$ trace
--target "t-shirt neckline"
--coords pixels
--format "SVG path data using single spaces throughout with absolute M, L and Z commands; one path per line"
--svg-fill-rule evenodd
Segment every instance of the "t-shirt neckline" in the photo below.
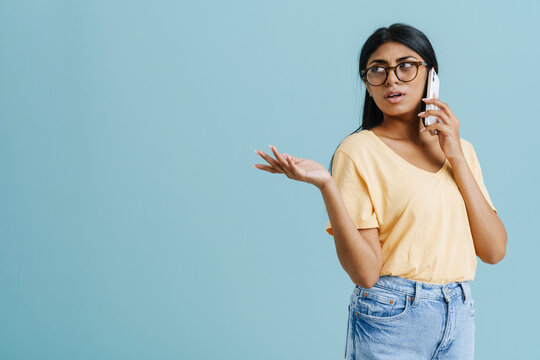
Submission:
M 448 162 L 446 158 L 443 164 L 440 169 L 436 172 L 432 172 L 421 168 L 415 165 L 414 165 L 407 160 L 402 157 L 398 154 L 386 144 L 383 140 L 378 137 L 375 133 L 368 129 L 364 129 L 369 133 L 375 138 L 376 138 L 377 142 L 381 144 L 383 148 L 384 148 L 388 151 L 393 154 L 393 156 L 399 159 L 409 167 L 416 169 L 418 171 L 428 174 L 432 176 L 436 176 L 442 173 L 446 167 Z

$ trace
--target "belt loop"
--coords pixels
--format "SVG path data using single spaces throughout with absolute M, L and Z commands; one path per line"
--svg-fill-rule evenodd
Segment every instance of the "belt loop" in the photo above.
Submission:
M 468 304 L 468 301 L 470 301 L 470 289 L 466 281 L 462 282 L 459 282 L 460 286 L 461 286 L 464 300 L 464 304 Z
M 415 284 L 415 289 L 414 300 L 412 304 L 412 307 L 416 307 L 419 301 L 420 294 L 421 290 L 421 286 L 420 282 L 416 281 Z

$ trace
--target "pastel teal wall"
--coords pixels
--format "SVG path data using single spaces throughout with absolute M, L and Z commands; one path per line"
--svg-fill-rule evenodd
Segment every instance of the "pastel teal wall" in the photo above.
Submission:
M 476 359 L 539 359 L 536 303 L 540 292 L 535 283 L 540 245 L 538 234 L 540 119 L 538 114 L 540 7 L 539 1 L 366 2 L 360 1 L 28 1 L 0 1 L 0 359 L 21 359 L 339 359 L 343 357 L 348 299 L 353 285 L 337 259 L 333 238 L 324 231 L 328 219 L 320 193 L 314 186 L 252 168 L 263 160 L 253 150 L 268 151 L 269 142 L 283 152 L 315 160 L 326 166 L 340 141 L 359 126 L 364 89 L 356 71 L 358 51 L 369 35 L 379 27 L 402 21 L 421 29 L 433 43 L 440 65 L 441 99 L 449 104 L 460 121 L 460 135 L 475 145 L 489 192 L 509 235 L 507 257 L 496 266 L 479 263 L 472 289 L 476 302 Z

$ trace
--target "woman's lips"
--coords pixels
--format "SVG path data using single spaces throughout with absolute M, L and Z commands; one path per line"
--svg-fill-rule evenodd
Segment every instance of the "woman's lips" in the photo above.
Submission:
M 386 97 L 385 99 L 389 101 L 391 103 L 399 103 L 405 95 L 405 94 L 402 95 L 390 97 Z

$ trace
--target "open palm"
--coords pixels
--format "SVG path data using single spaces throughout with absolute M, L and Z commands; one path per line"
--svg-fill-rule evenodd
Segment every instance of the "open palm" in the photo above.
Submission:
M 331 177 L 329 171 L 323 166 L 313 160 L 295 157 L 288 154 L 278 152 L 274 146 L 270 145 L 270 147 L 274 154 L 276 159 L 260 150 L 256 150 L 254 151 L 271 165 L 255 164 L 254 167 L 273 173 L 284 173 L 288 178 L 313 184 L 319 188 Z

